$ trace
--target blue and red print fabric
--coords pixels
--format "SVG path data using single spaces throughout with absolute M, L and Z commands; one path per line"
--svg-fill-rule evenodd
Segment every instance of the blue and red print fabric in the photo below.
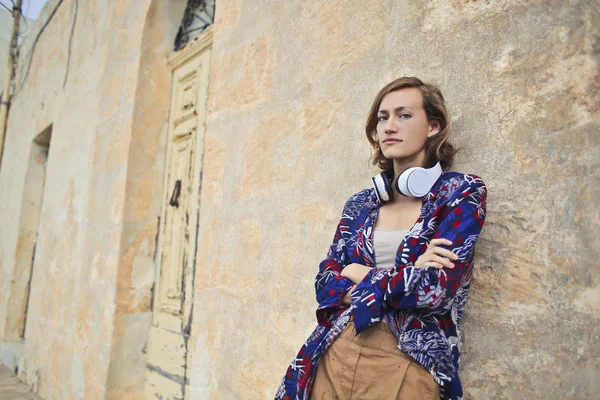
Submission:
M 426 368 L 441 386 L 441 398 L 446 399 L 463 399 L 462 387 L 457 373 L 462 342 L 459 324 L 465 305 L 472 276 L 475 244 L 485 221 L 487 190 L 482 179 L 474 175 L 445 171 L 423 199 L 420 216 L 398 248 L 394 268 L 377 268 L 373 242 L 373 228 L 381 205 L 373 189 L 366 189 L 351 196 L 346 203 L 331 246 L 325 259 L 321 262 L 315 281 L 316 297 L 318 304 L 316 315 L 318 324 L 287 369 L 276 395 L 276 400 L 308 400 L 319 361 L 352 317 L 358 333 L 384 318 L 397 339 L 399 349 L 412 357 Z M 459 255 L 454 268 L 414 267 L 416 261 L 433 238 L 447 238 L 454 244 L 444 247 Z M 351 306 L 345 306 L 340 302 L 354 282 L 340 275 L 343 268 L 351 262 L 373 267 L 353 292 Z

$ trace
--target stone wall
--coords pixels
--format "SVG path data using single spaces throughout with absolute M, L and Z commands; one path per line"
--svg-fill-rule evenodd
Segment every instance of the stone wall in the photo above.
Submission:
M 594 1 L 390 1 L 315 1 L 255 2 L 238 0 L 218 3 L 209 104 L 196 283 L 191 376 L 191 398 L 232 399 L 271 399 L 287 366 L 315 325 L 314 276 L 331 240 L 345 200 L 351 194 L 370 185 L 369 147 L 362 131 L 370 104 L 380 86 L 401 75 L 414 75 L 440 85 L 453 114 L 453 142 L 461 148 L 454 170 L 481 175 L 489 189 L 487 222 L 479 242 L 474 282 L 463 326 L 465 337 L 461 374 L 468 399 L 509 398 L 532 399 L 548 397 L 594 398 L 600 387 L 600 296 L 598 187 L 600 107 L 598 65 L 600 36 L 598 3 Z
M 45 399 L 132 399 L 142 397 L 145 374 L 145 344 L 151 316 L 151 299 L 154 276 L 153 256 L 162 187 L 165 124 L 167 120 L 170 78 L 167 62 L 182 13 L 181 1 L 162 0 L 105 2 L 80 2 L 75 23 L 75 2 L 53 0 L 46 5 L 21 53 L 16 93 L 10 113 L 5 153 L 0 174 L 0 225 L 3 231 L 0 246 L 0 324 L 3 342 L 14 339 L 11 326 L 6 326 L 7 317 L 11 312 L 11 283 L 20 272 L 15 270 L 15 260 L 20 256 L 23 231 L 20 216 L 30 199 L 24 198 L 28 162 L 34 138 L 50 127 L 52 132 L 33 269 L 24 343 L 25 366 L 18 374 Z M 57 6 L 56 12 L 32 52 L 33 39 Z M 30 57 L 31 67 L 27 78 L 25 73 Z
M 468 399 L 558 397 L 592 399 L 600 388 L 600 270 L 598 266 L 598 166 L 600 14 L 596 1 L 398 1 L 229 1 L 217 2 L 202 185 L 189 372 L 189 399 L 272 399 L 285 369 L 315 325 L 314 276 L 333 236 L 344 202 L 351 194 L 370 185 L 369 147 L 362 130 L 370 103 L 381 86 L 400 75 L 414 75 L 441 85 L 453 116 L 452 141 L 461 148 L 454 170 L 481 175 L 489 189 L 487 222 L 479 242 L 476 271 L 463 326 L 465 339 L 461 373 Z M 34 138 L 51 126 L 52 132 L 26 328 L 25 369 L 19 373 L 44 399 L 131 399 L 141 397 L 145 362 L 144 349 L 150 316 L 154 245 L 160 204 L 169 82 L 166 59 L 180 17 L 182 0 L 80 2 L 70 58 L 68 46 L 76 2 L 65 0 L 36 46 L 29 75 L 12 105 L 0 182 L 0 341 L 12 328 L 6 324 L 21 235 L 22 211 L 28 208 L 26 173 Z M 33 29 L 32 39 L 59 1 L 50 1 Z M 33 41 L 28 39 L 21 54 L 25 61 Z

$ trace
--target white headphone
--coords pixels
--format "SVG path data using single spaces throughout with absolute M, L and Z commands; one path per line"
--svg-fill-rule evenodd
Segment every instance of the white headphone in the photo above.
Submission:
M 372 178 L 373 187 L 380 202 L 385 202 L 391 200 L 393 196 L 392 190 L 395 189 L 399 193 L 405 196 L 412 197 L 422 197 L 427 194 L 443 172 L 439 162 L 431 168 L 413 167 L 409 168 L 400 175 L 394 185 L 393 189 L 390 177 L 384 172 L 381 173 Z

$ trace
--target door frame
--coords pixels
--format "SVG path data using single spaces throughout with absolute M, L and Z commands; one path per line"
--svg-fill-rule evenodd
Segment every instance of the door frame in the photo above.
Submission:
M 174 96 L 175 84 L 174 79 L 175 71 L 197 56 L 202 57 L 201 53 L 207 53 L 208 65 L 204 66 L 209 69 L 208 73 L 198 79 L 203 79 L 196 88 L 196 103 L 194 108 L 195 116 L 186 118 L 186 122 L 194 118 L 198 121 L 195 126 L 196 134 L 194 153 L 194 170 L 190 203 L 189 222 L 190 232 L 188 269 L 182 271 L 183 277 L 182 291 L 184 297 L 181 311 L 183 315 L 181 330 L 185 342 L 184 367 L 184 375 L 175 381 L 182 385 L 182 393 L 185 399 L 189 391 L 189 375 L 187 368 L 191 363 L 191 355 L 188 349 L 189 338 L 191 334 L 193 308 L 195 267 L 198 244 L 198 229 L 200 206 L 201 180 L 204 160 L 204 140 L 206 131 L 207 103 L 209 92 L 210 72 L 210 64 L 213 41 L 213 25 L 211 25 L 195 39 L 191 41 L 182 49 L 172 53 L 168 58 L 168 64 L 171 77 L 171 83 L 167 138 L 167 147 L 164 155 L 165 165 L 161 203 L 160 219 L 155 268 L 155 286 L 153 295 L 152 318 L 150 329 L 155 329 L 155 323 L 159 317 L 156 311 L 161 290 L 159 280 L 161 273 L 163 249 L 165 238 L 163 233 L 164 229 L 166 210 L 169 206 L 167 198 L 171 195 L 169 185 L 169 153 L 174 141 L 171 136 L 175 127 L 179 122 L 174 113 L 174 108 L 176 100 Z M 161 366 L 152 365 L 148 359 L 145 386 L 149 385 L 149 371 L 156 372 Z M 148 357 L 150 355 L 152 343 L 149 336 L 148 349 Z

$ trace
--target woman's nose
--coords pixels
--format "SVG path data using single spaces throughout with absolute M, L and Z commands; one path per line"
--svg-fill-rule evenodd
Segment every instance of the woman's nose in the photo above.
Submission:
M 393 117 L 389 117 L 386 121 L 384 128 L 385 132 L 395 132 L 396 130 L 396 122 L 394 118 Z

